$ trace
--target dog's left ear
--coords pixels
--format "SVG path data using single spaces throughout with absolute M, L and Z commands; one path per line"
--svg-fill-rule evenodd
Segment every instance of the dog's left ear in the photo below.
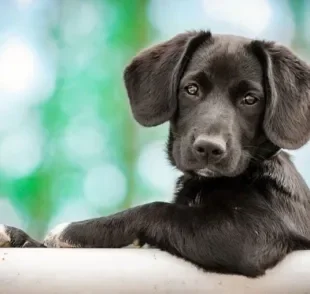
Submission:
M 210 32 L 200 31 L 202 32 L 191 32 L 180 34 L 165 42 L 161 43 L 143 51 L 134 58 L 124 71 L 124 80 L 132 111 L 134 117 L 141 125 L 150 127 L 164 123 L 172 118 L 177 108 L 177 92 L 179 85 L 179 81 L 194 53 L 199 46 L 211 38 Z
M 252 49 L 262 64 L 264 71 L 264 77 L 266 96 L 266 107 L 264 121 L 264 129 L 266 134 L 270 141 L 279 147 L 286 149 L 296 149 L 306 144 L 310 137 L 310 67 L 303 61 L 285 47 L 272 42 L 254 41 L 251 44 Z

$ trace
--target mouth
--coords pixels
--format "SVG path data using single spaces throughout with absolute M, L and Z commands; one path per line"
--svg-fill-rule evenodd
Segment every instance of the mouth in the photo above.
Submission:
M 221 175 L 217 172 L 210 170 L 212 169 L 207 168 L 203 168 L 203 169 L 196 170 L 195 173 L 200 176 L 205 177 L 217 177 Z
M 218 177 L 228 176 L 231 172 L 230 168 L 227 167 L 229 166 L 217 166 L 219 167 L 209 164 L 189 161 L 184 164 L 178 165 L 177 165 L 180 170 L 195 175 L 193 174 L 203 177 L 213 178 Z
M 249 164 L 249 158 L 250 157 L 242 155 L 244 156 L 240 156 L 239 160 L 234 162 L 230 164 L 219 166 L 207 166 L 197 169 L 197 168 L 193 170 L 195 174 L 196 174 L 202 177 L 212 177 L 210 178 L 219 177 L 234 177 L 238 176 L 245 171 Z

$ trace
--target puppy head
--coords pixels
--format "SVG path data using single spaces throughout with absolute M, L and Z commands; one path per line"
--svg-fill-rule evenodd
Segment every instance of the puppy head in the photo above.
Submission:
M 195 173 L 206 176 L 236 176 L 244 172 L 252 160 L 261 160 L 263 152 L 272 148 L 298 149 L 310 139 L 310 68 L 285 47 L 271 43 L 256 41 L 234 36 L 220 35 L 212 35 L 208 32 L 191 32 L 178 35 L 172 39 L 144 51 L 137 56 L 125 70 L 124 78 L 133 114 L 136 120 L 144 126 L 153 126 L 170 121 L 170 130 L 168 151 L 171 162 L 182 171 Z

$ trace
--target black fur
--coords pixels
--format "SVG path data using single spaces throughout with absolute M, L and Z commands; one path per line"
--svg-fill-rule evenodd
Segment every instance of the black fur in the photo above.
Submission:
M 176 185 L 175 197 L 173 203 L 156 202 L 132 208 L 110 216 L 70 224 L 57 238 L 57 242 L 49 241 L 46 245 L 61 246 L 59 241 L 76 247 L 121 247 L 129 245 L 137 239 L 189 261 L 208 271 L 238 274 L 254 277 L 264 274 L 265 270 L 273 266 L 294 250 L 310 249 L 310 194 L 309 189 L 285 152 L 280 148 L 295 149 L 305 144 L 310 138 L 310 68 L 289 50 L 280 45 L 233 36 L 219 35 L 212 36 L 209 32 L 191 32 L 179 35 L 168 41 L 146 50 L 139 54 L 126 69 L 124 77 L 133 114 L 137 121 L 146 126 L 154 126 L 169 120 L 170 128 L 167 151 L 171 163 L 183 172 Z M 189 84 L 199 91 L 188 93 Z M 257 102 L 251 106 L 247 104 L 248 98 Z

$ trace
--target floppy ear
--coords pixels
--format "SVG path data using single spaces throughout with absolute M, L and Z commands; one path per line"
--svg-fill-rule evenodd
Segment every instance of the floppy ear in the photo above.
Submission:
M 264 121 L 264 129 L 267 136 L 271 142 L 280 147 L 286 149 L 297 149 L 304 145 L 310 138 L 310 67 L 284 46 L 278 45 L 272 42 L 253 41 L 252 48 L 262 63 L 264 71 L 264 77 L 266 93 L 266 107 Z
M 177 92 L 179 81 L 192 55 L 195 51 L 203 42 L 211 37 L 210 32 L 205 32 L 192 32 L 180 34 L 166 42 L 160 44 L 143 51 L 137 56 L 133 60 L 126 68 L 124 74 L 124 79 L 132 110 L 134 117 L 141 125 L 148 126 L 155 126 L 165 122 L 171 119 L 177 107 Z

